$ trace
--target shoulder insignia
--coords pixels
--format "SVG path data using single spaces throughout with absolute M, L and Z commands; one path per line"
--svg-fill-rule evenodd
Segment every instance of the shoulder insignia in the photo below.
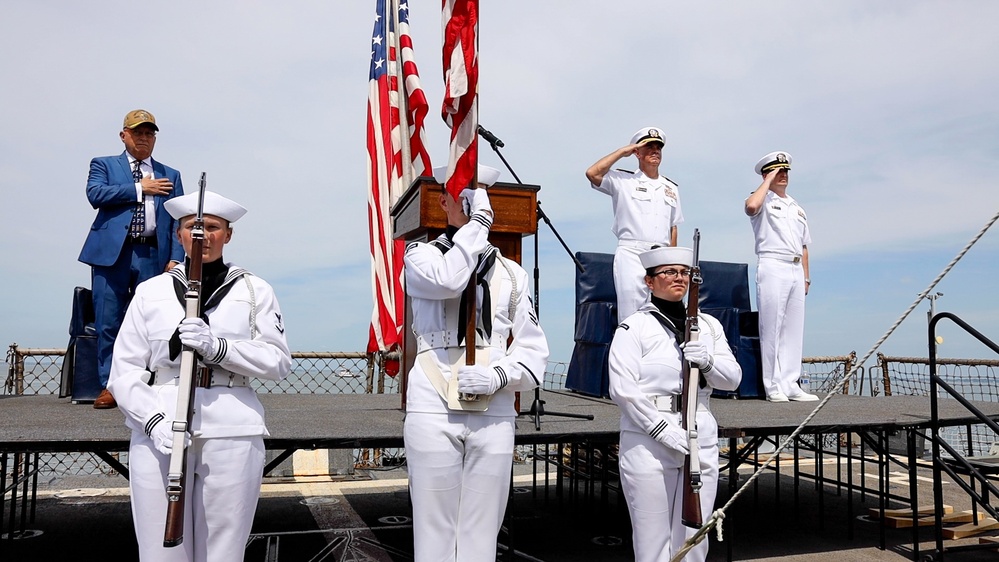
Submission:
M 618 168 L 614 170 L 625 173 L 632 174 L 636 173 L 636 172 L 629 170 Z
M 629 325 L 623 322 L 619 324 L 618 327 L 619 328 L 626 330 L 630 329 Z

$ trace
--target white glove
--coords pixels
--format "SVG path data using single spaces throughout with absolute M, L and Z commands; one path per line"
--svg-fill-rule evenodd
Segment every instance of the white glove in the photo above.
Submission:
M 704 342 L 700 340 L 692 340 L 684 343 L 681 347 L 683 354 L 685 360 L 698 367 L 701 371 L 706 373 L 712 369 L 713 365 L 713 358 L 709 352 Z
M 172 451 L 174 435 L 171 427 L 172 423 L 164 419 L 154 425 L 150 432 L 149 436 L 151 439 L 156 450 L 165 455 L 170 455 Z M 190 434 L 185 434 L 185 447 L 189 447 L 191 444 Z
M 179 336 L 181 343 L 193 349 L 199 353 L 202 358 L 209 359 L 214 356 L 218 347 L 218 339 L 212 335 L 210 328 L 201 318 L 196 317 L 194 318 L 186 318 L 179 324 Z
M 675 424 L 669 424 L 654 438 L 659 442 L 665 446 L 684 455 L 689 453 L 689 445 L 687 439 L 687 432 Z
M 486 189 L 482 188 L 474 189 L 469 189 L 465 188 L 460 194 L 462 201 L 463 210 L 467 216 L 471 217 L 475 213 L 483 213 L 491 217 L 493 214 Z
M 462 393 L 482 395 L 492 395 L 505 385 L 498 371 L 492 367 L 475 365 L 461 366 L 458 371 L 458 391 Z

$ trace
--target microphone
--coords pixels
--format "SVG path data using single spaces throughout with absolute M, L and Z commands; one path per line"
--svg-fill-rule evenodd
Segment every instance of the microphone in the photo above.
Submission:
M 498 138 L 492 133 L 484 128 L 480 125 L 478 125 L 477 133 L 481 136 L 491 144 L 495 146 L 501 147 L 501 148 L 505 146 L 503 141 Z

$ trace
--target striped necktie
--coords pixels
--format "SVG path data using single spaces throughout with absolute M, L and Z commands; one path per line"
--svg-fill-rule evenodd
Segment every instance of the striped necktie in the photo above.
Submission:
M 130 232 L 131 236 L 136 237 L 141 236 L 145 229 L 145 195 L 135 206 L 132 219 L 130 225 Z M 135 183 L 140 183 L 142 179 L 142 173 L 140 168 L 141 164 L 141 160 L 135 159 L 132 173 L 133 179 Z

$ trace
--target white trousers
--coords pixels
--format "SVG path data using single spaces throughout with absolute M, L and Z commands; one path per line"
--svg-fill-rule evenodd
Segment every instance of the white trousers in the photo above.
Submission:
M 632 537 L 636 562 L 668 562 L 682 547 L 686 539 L 694 535 L 697 530 L 685 526 L 681 521 L 682 507 L 682 478 L 684 455 L 666 447 L 648 435 L 627 431 L 621 433 L 619 463 L 621 483 L 627 502 L 633 530 Z M 717 425 L 710 412 L 700 412 L 697 417 L 702 486 L 699 493 L 702 517 L 705 521 L 713 511 L 717 491 L 718 467 Z M 702 562 L 706 559 L 709 543 L 706 539 L 686 554 L 684 562 Z
M 650 299 L 650 290 L 644 281 L 645 269 L 641 264 L 639 255 L 650 248 L 627 245 L 619 245 L 615 252 L 613 266 L 613 273 L 617 302 L 617 313 L 618 323 L 622 322 L 644 305 Z
M 448 414 L 406 413 L 404 435 L 413 513 L 414 555 L 415 562 L 492 562 L 496 560 L 497 540 L 509 496 L 514 446 L 514 418 L 468 414 Z
M 167 502 L 165 489 L 169 458 L 155 450 L 150 440 L 143 433 L 133 432 L 129 452 L 129 478 L 133 518 L 141 562 L 191 562 L 242 561 L 259 496 L 265 455 L 262 436 L 231 438 L 195 439 L 188 451 L 189 455 L 185 485 L 187 492 L 185 505 L 183 541 L 180 545 L 168 548 L 163 546 L 163 540 Z
M 768 395 L 780 391 L 788 396 L 802 393 L 797 381 L 800 377 L 804 329 L 805 289 L 803 268 L 800 263 L 794 263 L 772 258 L 759 257 L 756 277 L 763 384 Z

